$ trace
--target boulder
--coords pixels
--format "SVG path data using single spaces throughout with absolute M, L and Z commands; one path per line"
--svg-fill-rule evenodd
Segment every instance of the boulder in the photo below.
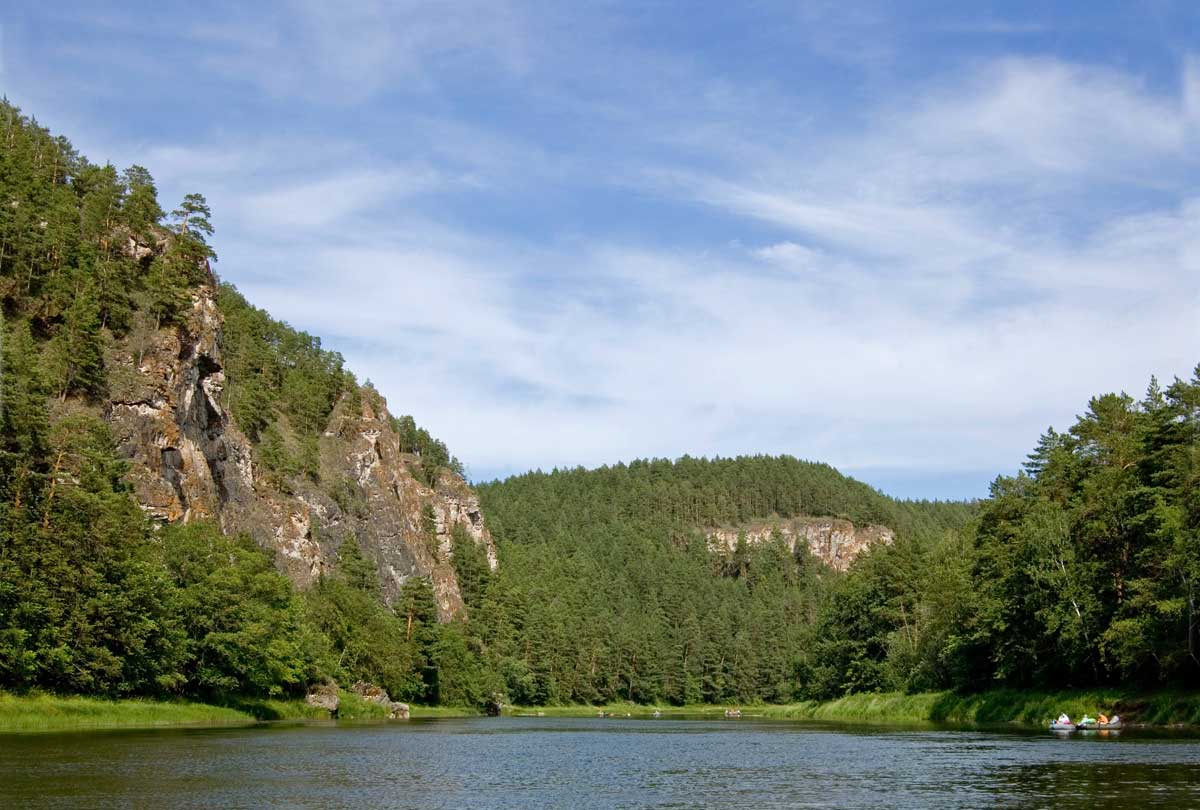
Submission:
M 360 681 L 351 686 L 351 691 L 368 701 L 376 703 L 389 708 L 389 719 L 410 719 L 410 707 L 406 703 L 392 701 L 386 690 L 375 685 Z
M 336 717 L 339 706 L 339 697 L 337 684 L 332 683 L 325 683 L 311 687 L 306 695 L 305 702 L 310 705 L 324 709 L 330 712 L 331 717 Z

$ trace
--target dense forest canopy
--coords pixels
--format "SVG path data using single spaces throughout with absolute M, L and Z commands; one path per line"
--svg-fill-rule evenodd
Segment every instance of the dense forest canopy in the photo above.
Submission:
M 213 285 L 210 211 L 202 195 L 191 194 L 168 216 L 144 167 L 95 166 L 5 101 L 0 109 L 0 687 L 118 695 L 288 694 L 324 679 L 372 681 L 402 700 L 475 704 L 497 697 L 523 703 L 624 700 L 669 703 L 779 701 L 875 690 L 976 689 L 996 685 L 1055 687 L 1124 683 L 1147 685 L 1200 685 L 1200 375 L 1151 387 L 1142 400 L 1111 394 L 1097 397 L 1067 432 L 1047 431 L 1019 475 L 998 477 L 987 500 L 976 504 L 897 501 L 824 465 L 782 456 L 641 461 L 593 470 L 539 471 L 478 487 L 502 563 L 496 572 L 462 528 L 453 537 L 453 564 L 468 610 L 465 618 L 439 625 L 430 582 L 412 576 L 390 608 L 382 602 L 375 573 L 353 538 L 341 544 L 336 568 L 303 592 L 276 571 L 269 554 L 244 537 L 226 537 L 214 525 L 156 526 L 139 509 L 102 407 L 128 370 L 113 361 L 115 345 L 134 351 L 160 329 L 177 328 L 197 285 Z M 225 403 L 279 487 L 320 476 L 316 438 L 337 403 L 364 394 L 339 355 L 253 306 L 228 284 L 217 293 L 224 320 Z M 893 528 L 895 542 L 874 546 L 842 574 L 776 537 L 723 554 L 710 551 L 703 530 L 801 515 L 839 517 Z M 442 444 L 407 416 L 392 423 L 427 483 L 458 463 Z

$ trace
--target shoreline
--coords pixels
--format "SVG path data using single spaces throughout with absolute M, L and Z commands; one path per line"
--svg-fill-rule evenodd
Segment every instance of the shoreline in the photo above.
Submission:
M 1193 729 L 1200 727 L 1200 692 L 1137 693 L 1118 689 L 1046 691 L 996 690 L 969 695 L 940 691 L 910 695 L 899 693 L 861 693 L 823 702 L 807 701 L 788 704 L 696 704 L 680 706 L 659 706 L 624 703 L 554 706 L 505 706 L 504 716 L 593 718 L 603 711 L 613 717 L 651 718 L 656 710 L 665 718 L 724 719 L 725 709 L 741 709 L 741 718 L 897 726 L 912 725 L 973 728 L 1004 727 L 1038 730 L 1061 711 L 1075 717 L 1104 711 L 1121 713 L 1128 728 Z M 0 692 L 0 734 L 124 729 L 250 726 L 270 722 L 330 721 L 329 714 L 298 699 L 231 698 L 219 705 L 185 700 L 111 699 L 38 693 L 22 695 Z M 387 722 L 379 707 L 343 690 L 340 722 Z M 482 716 L 477 708 L 412 705 L 411 719 L 422 719 Z
M 624 703 L 589 705 L 506 707 L 505 714 L 514 716 L 595 717 L 602 711 L 614 717 L 652 717 L 657 709 L 663 718 L 724 718 L 725 709 L 740 709 L 742 718 L 881 725 L 919 725 L 976 728 L 1003 727 L 1040 729 L 1061 712 L 1077 717 L 1102 711 L 1120 713 L 1128 728 L 1193 729 L 1200 726 L 1200 692 L 1137 693 L 1118 689 L 1065 690 L 1050 692 L 1003 689 L 962 696 L 948 691 L 913 694 L 895 693 L 859 693 L 828 701 L 805 701 L 789 704 L 697 704 L 681 706 L 658 706 Z
M 299 722 L 332 721 L 327 711 L 309 705 L 302 699 L 272 699 L 233 697 L 221 704 L 184 700 L 161 700 L 146 698 L 103 698 L 83 696 L 63 696 L 44 693 L 14 694 L 0 691 L 0 734 L 76 731 L 96 731 L 130 729 L 243 727 L 273 722 Z M 387 722 L 386 709 L 342 689 L 339 722 Z M 478 716 L 480 712 L 469 708 L 413 705 L 410 709 L 412 719 Z

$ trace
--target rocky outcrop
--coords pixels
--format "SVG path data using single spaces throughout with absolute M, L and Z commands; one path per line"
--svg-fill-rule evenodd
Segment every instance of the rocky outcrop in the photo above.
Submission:
M 354 684 L 350 690 L 365 700 L 381 705 L 388 709 L 390 719 L 410 719 L 410 706 L 405 703 L 393 701 L 385 690 L 377 686 L 360 681 Z
M 846 571 L 855 558 L 876 544 L 891 544 L 895 537 L 894 532 L 886 526 L 871 524 L 859 526 L 845 519 L 822 517 L 797 517 L 753 524 L 737 528 L 714 528 L 705 531 L 710 551 L 724 554 L 733 553 L 741 539 L 751 546 L 769 541 L 774 535 L 784 542 L 791 553 L 795 553 L 797 543 L 804 542 L 810 554 L 836 570 Z
M 309 705 L 328 711 L 331 717 L 337 717 L 340 701 L 340 697 L 337 685 L 331 682 L 327 682 L 311 687 L 306 695 L 305 702 Z
M 497 568 L 496 552 L 476 496 L 462 478 L 444 470 L 432 488 L 418 479 L 419 457 L 403 452 L 383 398 L 368 387 L 346 396 L 336 406 L 320 439 L 320 477 L 278 484 L 260 469 L 252 446 L 222 402 L 226 381 L 221 359 L 221 318 L 211 284 L 194 289 L 189 313 L 180 326 L 136 330 L 116 348 L 108 368 L 130 370 L 114 382 L 106 415 L 130 464 L 129 479 L 144 510 L 160 522 L 218 521 L 225 532 L 245 532 L 276 553 L 277 564 L 301 587 L 308 585 L 333 566 L 340 544 L 356 537 L 364 554 L 376 564 L 385 601 L 394 601 L 406 579 L 417 576 L 432 580 L 440 618 L 447 620 L 465 609 L 453 567 L 453 537 L 457 530 L 483 548 L 491 568 Z

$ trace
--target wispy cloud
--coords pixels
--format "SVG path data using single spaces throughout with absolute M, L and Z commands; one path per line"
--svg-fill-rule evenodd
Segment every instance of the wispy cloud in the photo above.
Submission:
M 252 83 L 273 94 L 289 96 L 324 94 L 334 103 L 364 100 L 381 91 L 435 91 L 439 74 L 464 62 L 482 62 L 492 69 L 518 74 L 526 68 L 528 45 L 525 13 L 505 0 L 448 4 L 429 0 L 332 5 L 314 0 L 293 0 L 274 8 L 261 5 L 232 7 L 228 14 L 195 20 L 185 33 L 204 49 L 204 67 L 232 79 Z
M 521 3 L 365 2 L 344 8 L 300 1 L 157 17 L 133 11 L 88 22 L 87 9 L 65 9 L 52 23 L 56 72 L 33 71 L 38 25 L 25 21 L 15 81 L 69 123 L 93 157 L 149 166 L 169 201 L 197 189 L 213 202 L 222 272 L 262 307 L 324 338 L 388 396 L 396 412 L 412 412 L 481 475 L 556 465 L 597 464 L 643 455 L 786 452 L 829 461 L 871 480 L 920 481 L 908 494 L 982 494 L 985 478 L 1016 465 L 1047 423 L 1062 426 L 1098 390 L 1141 388 L 1150 373 L 1187 373 L 1200 356 L 1200 61 L 1144 48 L 1153 70 L 1113 59 L 1096 42 L 1078 52 L 1010 51 L 1014 43 L 1080 35 L 1062 16 L 910 19 L 891 4 L 735 4 L 686 14 L 660 7 L 553 8 Z M 925 489 L 949 474 L 961 483 L 950 492 Z

